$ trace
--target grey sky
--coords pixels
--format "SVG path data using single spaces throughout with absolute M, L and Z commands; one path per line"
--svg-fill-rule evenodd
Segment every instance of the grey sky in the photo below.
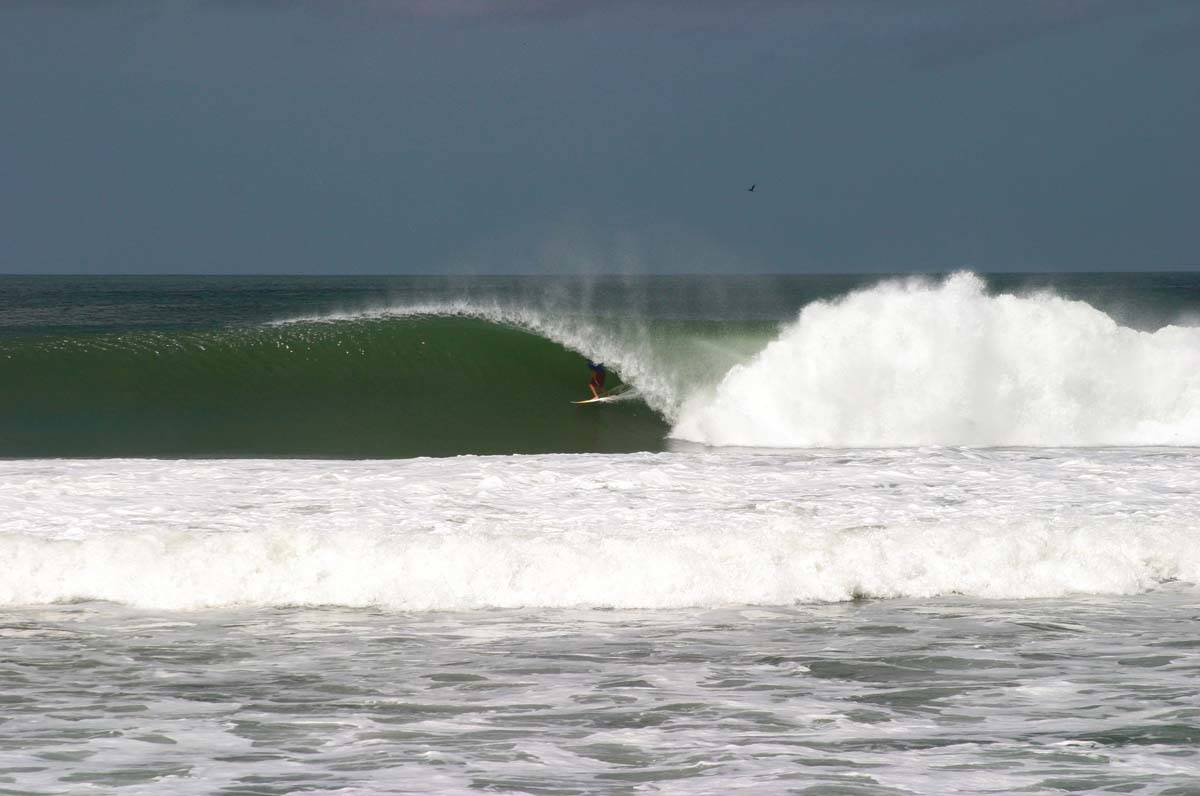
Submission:
M 607 271 L 744 271 L 1067 270 L 1200 268 L 1196 218 L 1200 215 L 1200 5 L 1195 2 L 810 0 L 806 2 L 467 0 L 250 0 L 147 2 L 3 2 L 0 6 L 0 272 L 334 273 Z

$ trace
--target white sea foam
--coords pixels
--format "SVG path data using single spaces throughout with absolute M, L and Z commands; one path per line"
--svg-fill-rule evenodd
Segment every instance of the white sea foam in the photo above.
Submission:
M 687 399 L 672 433 L 678 438 L 718 445 L 786 446 L 989 445 L 1200 445 L 1200 328 L 1166 327 L 1150 334 L 1123 327 L 1090 305 L 1046 294 L 1026 297 L 986 295 L 983 282 L 972 274 L 958 274 L 939 284 L 917 281 L 885 283 L 835 301 L 808 305 L 794 323 L 753 359 L 730 370 L 717 388 Z
M 675 607 L 705 605 L 769 604 L 958 593 L 983 597 L 1023 597 L 1138 592 L 1166 580 L 1200 581 L 1200 500 L 1194 491 L 1198 451 L 970 452 L 934 449 L 809 455 L 695 454 L 485 457 L 387 462 L 233 461 L 0 461 L 0 604 L 37 604 L 94 598 L 160 609 L 236 605 L 374 605 L 410 610 L 521 606 Z

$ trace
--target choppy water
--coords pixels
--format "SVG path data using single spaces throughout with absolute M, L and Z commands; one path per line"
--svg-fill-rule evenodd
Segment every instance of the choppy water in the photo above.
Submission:
M 964 598 L 876 601 L 821 606 L 655 611 L 502 610 L 483 613 L 404 613 L 326 608 L 175 613 L 94 604 L 1 610 L 3 720 L 0 724 L 0 788 L 9 793 L 480 793 L 836 793 L 840 794 L 1074 792 L 1182 794 L 1200 789 L 1200 608 L 1194 590 L 1170 587 L 1149 596 L 981 602 Z
M 0 463 L 0 546 L 9 565 L 0 582 L 1 786 L 20 793 L 469 793 L 801 792 L 826 793 L 1194 792 L 1200 785 L 1200 543 L 1197 536 L 1199 452 L 1186 449 L 930 450 L 486 457 L 369 462 L 279 461 L 18 460 Z

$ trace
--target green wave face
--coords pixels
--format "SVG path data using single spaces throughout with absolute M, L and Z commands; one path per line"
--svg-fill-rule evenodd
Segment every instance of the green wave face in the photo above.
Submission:
M 662 449 L 668 422 L 643 402 L 632 400 L 598 406 L 576 406 L 571 401 L 588 397 L 586 359 L 552 341 L 522 329 L 468 317 L 415 316 L 290 324 L 215 331 L 156 332 L 29 338 L 0 342 L 0 456 L 231 456 L 402 457 L 472 453 L 619 452 Z M 616 374 L 610 374 L 610 387 L 620 383 Z

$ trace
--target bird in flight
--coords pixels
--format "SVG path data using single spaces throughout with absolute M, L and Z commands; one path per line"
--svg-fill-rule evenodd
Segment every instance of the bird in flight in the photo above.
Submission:
M 750 186 L 747 190 L 747 191 L 752 192 L 754 192 L 756 187 L 756 183 Z

